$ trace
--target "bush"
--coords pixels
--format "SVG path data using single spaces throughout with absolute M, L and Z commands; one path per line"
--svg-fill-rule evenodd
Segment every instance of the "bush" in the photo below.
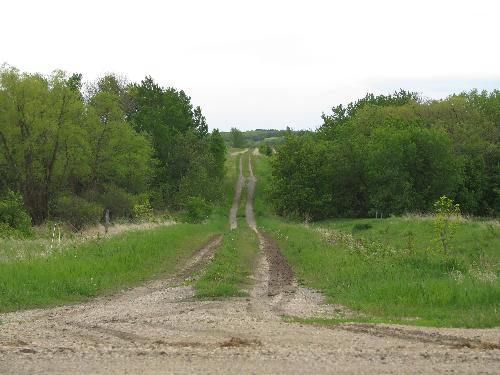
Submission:
M 122 189 L 112 186 L 101 196 L 100 201 L 105 209 L 109 209 L 111 217 L 115 218 L 122 217 L 126 217 L 131 218 L 134 214 L 134 206 L 133 197 L 128 193 Z
M 98 224 L 103 214 L 103 207 L 97 203 L 88 201 L 80 197 L 72 195 L 63 195 L 56 200 L 54 209 L 52 213 L 52 216 L 67 222 L 73 226 L 75 230 L 80 230 L 87 224 Z
M 22 197 L 17 193 L 10 191 L 0 201 L 0 237 L 25 237 L 31 235 L 31 219 L 24 209 Z
M 186 203 L 186 207 L 185 220 L 190 223 L 199 223 L 207 219 L 211 212 L 211 207 L 210 203 L 203 198 L 198 196 L 194 197 L 189 197 Z
M 146 221 L 148 221 L 152 220 L 154 216 L 153 213 L 153 209 L 150 202 L 147 198 L 143 198 L 142 200 L 137 203 L 133 206 L 133 213 L 134 219 Z
M 452 240 L 455 234 L 460 216 L 460 208 L 459 204 L 455 204 L 452 199 L 448 198 L 446 195 L 442 195 L 433 205 L 435 214 L 433 222 L 435 228 L 436 238 L 436 242 L 440 245 L 440 249 L 446 254 L 448 254 L 450 241 Z
M 266 143 L 262 143 L 259 147 L 259 152 L 264 155 L 269 156 L 271 156 L 273 152 L 271 147 Z

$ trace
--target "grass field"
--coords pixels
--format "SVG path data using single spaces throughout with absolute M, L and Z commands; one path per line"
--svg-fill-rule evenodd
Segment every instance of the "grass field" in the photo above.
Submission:
M 259 247 L 257 236 L 246 224 L 243 219 L 238 219 L 238 227 L 234 230 L 225 232 L 224 238 L 213 259 L 202 275 L 194 284 L 197 297 L 220 297 L 241 296 L 246 294 L 242 289 L 250 283 L 248 278 L 252 273 L 254 263 Z
M 258 218 L 260 226 L 275 237 L 286 258 L 302 284 L 322 291 L 330 303 L 339 303 L 365 314 L 359 321 L 386 322 L 403 322 L 407 324 L 466 327 L 488 327 L 500 325 L 500 236 L 500 227 L 496 221 L 464 220 L 458 227 L 455 239 L 451 243 L 451 254 L 447 256 L 435 250 L 434 234 L 431 218 L 414 216 L 384 219 L 338 219 L 307 225 L 287 221 L 269 214 L 265 189 L 256 195 L 256 206 L 262 216 Z M 267 157 L 260 157 L 255 161 L 257 178 L 261 181 L 269 178 L 269 165 Z M 310 319 L 312 323 L 340 323 L 340 320 Z

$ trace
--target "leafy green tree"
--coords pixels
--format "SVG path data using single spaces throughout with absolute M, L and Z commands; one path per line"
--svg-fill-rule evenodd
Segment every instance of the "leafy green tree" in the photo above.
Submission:
M 329 151 L 327 143 L 317 142 L 310 136 L 299 136 L 289 133 L 286 137 L 286 141 L 279 147 L 276 155 L 271 161 L 273 169 L 271 188 L 271 197 L 278 214 L 308 220 L 314 220 L 326 217 L 332 212 L 330 188 L 331 165 L 329 161 Z
M 264 155 L 269 156 L 271 156 L 273 152 L 271 147 L 266 143 L 262 143 L 259 147 L 259 152 Z
M 41 223 L 48 215 L 49 203 L 57 191 L 62 189 L 68 176 L 79 177 L 85 174 L 85 163 L 80 163 L 84 159 L 88 149 L 85 138 L 85 133 L 81 126 L 84 115 L 84 106 L 79 92 L 74 90 L 74 81 L 69 81 L 65 73 L 57 71 L 47 78 L 37 74 L 23 74 L 13 68 L 3 68 L 0 72 L 0 137 L 2 160 L 0 164 L 8 185 L 12 190 L 21 192 L 24 203 L 35 223 Z
M 26 212 L 23 206 L 22 197 L 17 193 L 9 191 L 4 195 L 0 197 L 0 237 L 25 237 L 31 235 L 31 220 L 29 216 Z
M 500 150 L 498 144 L 500 129 L 500 92 L 464 93 L 441 100 L 423 102 L 413 93 L 402 91 L 388 96 L 368 96 L 345 107 L 335 107 L 332 115 L 323 116 L 324 123 L 317 133 L 288 136 L 280 147 L 273 163 L 273 202 L 278 213 L 286 215 L 297 212 L 299 216 L 310 215 L 313 219 L 337 216 L 366 216 L 381 212 L 387 215 L 415 211 L 428 212 L 437 198 L 445 194 L 458 203 L 463 211 L 471 214 L 497 216 L 499 211 Z M 325 166 L 318 164 L 320 159 Z
M 155 204 L 160 207 L 169 207 L 175 209 L 181 209 L 189 196 L 201 196 L 209 201 L 215 199 L 219 193 L 222 185 L 222 177 L 224 173 L 224 150 L 219 132 L 209 134 L 206 120 L 199 107 L 193 108 L 191 100 L 184 92 L 169 88 L 165 89 L 156 84 L 151 77 L 147 77 L 141 83 L 130 86 L 129 91 L 134 103 L 134 108 L 130 117 L 137 131 L 149 134 L 153 143 L 155 160 L 150 182 Z
M 244 136 L 242 132 L 236 128 L 234 126 L 230 131 L 231 146 L 235 148 L 242 148 L 246 147 L 246 141 Z

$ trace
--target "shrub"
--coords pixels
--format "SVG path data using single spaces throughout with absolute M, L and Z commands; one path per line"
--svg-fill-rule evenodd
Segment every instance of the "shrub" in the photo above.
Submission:
M 31 219 L 24 209 L 22 197 L 17 193 L 10 191 L 0 201 L 0 237 L 25 237 L 31 235 Z
M 103 207 L 109 209 L 111 217 L 115 218 L 122 217 L 126 217 L 131 218 L 134 214 L 134 206 L 133 197 L 128 193 L 122 189 L 113 186 L 109 188 L 101 197 L 100 202 L 102 203 Z
M 461 213 L 459 204 L 455 204 L 453 200 L 443 195 L 433 204 L 435 216 L 433 222 L 436 234 L 436 240 L 440 245 L 441 250 L 446 254 L 448 254 L 449 248 L 449 244 L 455 233 Z
M 133 215 L 135 219 L 140 220 L 148 221 L 153 219 L 154 215 L 153 214 L 153 209 L 151 204 L 149 200 L 145 197 L 142 199 L 137 203 L 133 206 Z
M 207 219 L 211 212 L 211 207 L 210 203 L 203 198 L 198 196 L 194 197 L 188 198 L 186 205 L 185 220 L 190 223 L 199 223 Z
M 62 195 L 56 200 L 54 209 L 51 215 L 69 223 L 77 230 L 81 230 L 86 224 L 97 224 L 101 219 L 103 212 L 103 207 L 97 203 L 88 201 L 80 197 L 72 195 Z
M 259 147 L 259 152 L 264 155 L 269 156 L 271 156 L 273 152 L 271 147 L 266 143 L 262 143 Z

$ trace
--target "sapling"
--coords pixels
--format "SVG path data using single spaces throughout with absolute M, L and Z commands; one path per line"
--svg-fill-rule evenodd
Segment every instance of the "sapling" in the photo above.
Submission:
M 449 251 L 449 245 L 456 231 L 458 223 L 458 219 L 460 216 L 460 208 L 459 204 L 455 204 L 453 200 L 443 195 L 433 204 L 435 214 L 433 222 L 436 233 L 436 239 L 440 247 L 444 254 L 448 255 Z

